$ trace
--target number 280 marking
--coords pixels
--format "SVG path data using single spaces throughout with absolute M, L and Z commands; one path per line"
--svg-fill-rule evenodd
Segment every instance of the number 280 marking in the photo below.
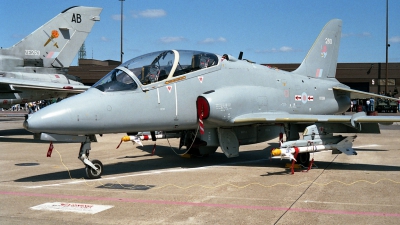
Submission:
M 325 38 L 325 44 L 332 44 L 332 39 L 330 38 Z

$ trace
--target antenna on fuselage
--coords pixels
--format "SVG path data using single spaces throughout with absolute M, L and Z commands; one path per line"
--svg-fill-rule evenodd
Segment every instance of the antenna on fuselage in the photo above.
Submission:
M 242 60 L 243 54 L 243 53 L 244 52 L 240 51 L 238 59 L 241 60 Z

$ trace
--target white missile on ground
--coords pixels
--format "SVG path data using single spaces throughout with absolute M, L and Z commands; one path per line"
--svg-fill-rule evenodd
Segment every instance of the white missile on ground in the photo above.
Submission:
M 321 144 L 324 142 L 320 139 L 314 140 L 303 140 L 291 141 L 283 143 L 281 147 L 272 150 L 271 153 L 272 156 L 279 156 L 282 158 L 287 158 L 295 160 L 294 153 L 307 153 L 324 151 L 329 150 L 333 150 L 333 151 L 337 150 L 348 155 L 357 155 L 356 151 L 352 147 L 352 143 L 355 138 L 356 137 L 350 136 L 343 139 L 335 144 Z

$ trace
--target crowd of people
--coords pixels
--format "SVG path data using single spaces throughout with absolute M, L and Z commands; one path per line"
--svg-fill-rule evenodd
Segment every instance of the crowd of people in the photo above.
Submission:
M 61 101 L 61 99 L 59 98 L 57 99 L 48 100 L 44 100 L 33 102 L 29 102 L 22 104 L 16 104 L 12 106 L 7 110 L 14 111 L 25 111 L 30 113 L 28 114 L 31 114 L 35 112 L 40 110 L 40 109 L 45 107 L 51 104 Z M 1 108 L 0 110 L 3 111 L 5 111 L 5 109 Z
M 351 102 L 351 106 L 349 110 L 351 112 L 359 112 L 363 111 L 366 112 L 370 112 L 375 111 L 375 99 L 373 98 L 369 98 L 371 99 L 352 99 Z
M 351 102 L 351 106 L 349 110 L 351 112 L 362 112 L 360 111 L 368 112 L 372 112 L 376 111 L 381 112 L 394 112 L 392 113 L 400 112 L 400 96 L 397 101 L 393 101 L 382 98 L 374 98 L 370 97 L 372 98 L 360 99 L 352 99 Z M 379 92 L 380 95 L 395 98 L 398 93 L 398 91 L 396 87 L 393 92 L 390 89 L 388 93 L 386 93 L 383 91 Z

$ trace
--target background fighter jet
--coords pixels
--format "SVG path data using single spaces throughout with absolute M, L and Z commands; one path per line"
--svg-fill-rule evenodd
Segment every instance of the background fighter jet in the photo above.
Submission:
M 10 48 L 4 49 L 0 49 L 0 108 L 9 106 L 16 104 L 52 98 L 65 97 L 70 94 L 76 94 L 82 92 L 90 88 L 77 81 L 76 77 L 66 74 L 67 70 L 87 36 L 91 30 L 95 22 L 100 20 L 101 8 L 87 7 L 72 7 L 65 10 L 16 44 Z
M 131 59 L 110 72 L 87 91 L 45 108 L 29 116 L 24 123 L 24 127 L 43 140 L 58 141 L 81 142 L 79 157 L 85 165 L 88 178 L 99 178 L 103 170 L 102 163 L 98 160 L 89 160 L 90 143 L 95 140 L 95 134 L 116 133 L 129 133 L 131 137 L 122 139 L 138 141 L 138 136 L 131 135 L 141 131 L 162 131 L 179 134 L 181 147 L 193 153 L 203 155 L 213 153 L 220 147 L 227 157 L 239 156 L 239 146 L 262 142 L 278 137 L 282 131 L 286 134 L 286 143 L 282 145 L 280 150 L 272 151 L 273 155 L 295 159 L 300 163 L 308 165 L 310 152 L 331 149 L 335 153 L 355 154 L 351 144 L 354 137 L 333 136 L 333 133 L 380 133 L 378 123 L 400 122 L 400 116 L 367 116 L 363 112 L 352 115 L 340 115 L 350 107 L 350 100 L 354 95 L 374 96 L 374 94 L 353 90 L 338 81 L 335 77 L 341 32 L 342 20 L 334 19 L 326 24 L 299 68 L 293 72 L 289 72 L 273 69 L 231 56 L 198 51 L 169 50 L 151 53 Z M 302 141 L 298 134 L 305 129 Z

